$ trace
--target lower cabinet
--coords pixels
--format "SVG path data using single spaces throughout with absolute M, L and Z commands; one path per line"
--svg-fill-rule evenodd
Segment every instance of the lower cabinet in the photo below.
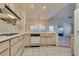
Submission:
M 23 36 L 18 36 L 20 37 L 16 37 L 6 41 L 0 42 L 0 56 L 20 56 L 22 53 L 24 49 L 24 45 Z
M 9 56 L 9 41 L 7 40 L 8 41 L 0 42 L 0 56 Z
M 30 46 L 31 42 L 31 39 L 30 34 L 24 34 L 26 35 L 22 35 L 14 38 L 6 41 L 0 42 L 0 56 L 20 56 L 21 55 L 23 51 L 25 46 Z M 50 34 L 52 35 L 47 34 L 44 34 L 40 35 L 40 45 L 56 45 L 56 35 Z
M 42 37 L 44 36 L 40 37 L 41 38 L 40 41 L 41 46 L 42 45 L 46 45 L 47 44 L 46 41 L 46 37 Z
M 24 39 L 19 39 L 21 40 L 17 40 L 19 41 L 15 44 L 11 46 L 11 56 L 15 56 L 18 55 L 20 56 L 22 52 L 24 47 L 23 40 Z
M 24 45 L 26 46 L 30 46 L 31 40 L 30 34 L 25 34 L 27 35 L 23 35 Z
M 9 49 L 8 49 L 4 51 L 0 54 L 0 56 L 9 56 Z
M 15 56 L 20 56 L 22 53 L 24 49 L 24 46 L 21 46 Z
M 53 45 L 56 45 L 57 37 L 57 35 L 54 35 L 50 38 L 52 39 L 51 42 Z
M 46 42 L 48 45 L 52 45 L 53 44 L 53 40 L 51 36 L 47 37 L 46 38 Z
M 57 36 L 56 38 L 57 35 L 55 34 L 50 34 L 46 33 L 48 34 L 44 33 L 46 34 L 40 34 L 40 45 L 56 45 Z M 25 34 L 24 36 L 23 34 L 24 45 L 27 46 L 31 46 L 31 38 L 30 34 Z
M 4 41 L 6 42 L 1 42 L 0 45 L 0 53 L 8 48 L 9 48 L 9 41 Z
M 51 35 L 53 36 L 51 36 L 47 35 L 45 36 L 41 36 L 40 42 L 41 40 L 40 44 L 43 45 L 56 45 L 56 36 Z

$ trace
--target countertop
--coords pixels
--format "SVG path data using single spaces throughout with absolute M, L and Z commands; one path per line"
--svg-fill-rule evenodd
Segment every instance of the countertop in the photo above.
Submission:
M 20 34 L 9 36 L 0 36 L 0 43 L 4 41 L 12 39 L 25 34 L 26 33 L 20 33 Z
M 46 34 L 51 33 L 57 34 L 55 33 L 57 32 L 22 32 L 24 33 L 20 33 L 16 35 L 8 36 L 0 36 L 0 43 L 4 41 L 12 39 L 20 36 L 26 34 L 32 34 L 30 33 L 35 34 L 33 33 L 37 34 L 40 34 L 45 33 L 43 34 L 48 33 Z

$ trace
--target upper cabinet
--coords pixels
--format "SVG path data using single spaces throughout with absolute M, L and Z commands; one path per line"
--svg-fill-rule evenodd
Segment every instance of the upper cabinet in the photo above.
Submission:
M 0 8 L 4 8 L 4 4 L 2 3 L 0 3 Z
M 15 12 L 16 11 L 15 4 L 11 3 L 6 3 L 7 7 L 8 5 L 10 9 Z
M 1 19 L 5 21 L 7 21 L 8 25 L 10 23 L 14 25 L 15 25 L 17 20 L 21 20 L 20 15 L 18 10 L 17 12 L 17 9 L 16 4 L 10 3 L 6 3 L 4 4 L 0 4 L 0 19 Z
M 13 3 L 6 3 L 7 6 L 9 6 L 9 8 L 21 18 L 21 11 L 22 9 L 17 5 L 19 4 Z
M 23 7 L 24 5 L 21 6 L 21 4 L 17 4 L 17 3 L 2 3 L 2 4 L 0 4 L 0 7 L 5 9 L 6 7 L 7 11 L 10 13 L 9 17 L 12 17 L 12 18 L 8 18 L 6 19 L 6 18 L 4 18 L 2 20 L 6 21 L 8 24 L 13 24 L 14 25 L 20 26 L 18 28 L 24 30 L 25 31 L 25 24 L 26 24 L 26 13 L 25 13 L 25 8 Z M 12 16 L 14 16 L 14 18 Z M 11 16 L 11 15 L 13 15 Z M 5 12 L 5 11 L 4 12 Z M 7 15 L 8 16 L 8 15 Z M 19 21 L 18 21 L 19 20 Z

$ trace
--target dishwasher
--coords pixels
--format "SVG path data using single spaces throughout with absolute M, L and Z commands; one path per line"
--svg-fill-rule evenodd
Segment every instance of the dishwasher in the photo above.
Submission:
M 31 47 L 40 47 L 40 34 L 31 34 Z

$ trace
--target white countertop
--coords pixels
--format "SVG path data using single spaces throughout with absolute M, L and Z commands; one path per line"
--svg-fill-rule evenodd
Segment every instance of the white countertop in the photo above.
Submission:
M 14 38 L 25 34 L 26 33 L 20 33 L 20 34 L 9 36 L 0 36 L 0 42 L 7 40 L 9 40 Z
M 38 34 L 45 33 L 57 33 L 55 32 L 23 32 L 25 33 L 16 34 L 18 35 L 6 36 L 0 36 L 0 42 L 12 39 L 19 36 L 26 34 L 33 33 L 37 33 L 35 34 L 40 33 Z

